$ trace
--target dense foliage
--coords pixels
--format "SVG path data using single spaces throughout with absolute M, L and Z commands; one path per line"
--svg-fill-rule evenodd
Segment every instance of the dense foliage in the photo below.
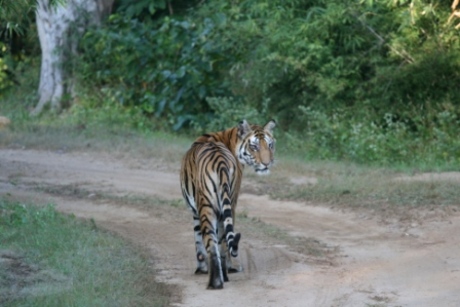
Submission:
M 80 93 L 86 93 L 84 100 L 89 107 L 121 105 L 139 110 L 156 122 L 166 123 L 175 129 L 189 127 L 199 130 L 222 128 L 243 117 L 258 120 L 275 117 L 289 146 L 304 151 L 307 157 L 330 159 L 349 159 L 362 162 L 392 163 L 397 162 L 435 162 L 460 164 L 459 120 L 460 106 L 456 88 L 460 80 L 460 41 L 455 18 L 450 19 L 450 1 L 418 0 L 359 0 L 310 0 L 172 1 L 138 1 L 134 3 L 124 0 L 117 2 L 116 9 L 104 27 L 87 32 L 80 44 L 80 57 L 74 60 L 72 67 L 80 81 Z
M 138 106 L 148 115 L 166 118 L 179 129 L 187 120 L 200 117 L 209 111 L 204 102 L 206 97 L 231 95 L 230 91 L 222 82 L 225 64 L 228 68 L 228 59 L 213 42 L 209 42 L 207 35 L 214 30 L 215 23 L 210 20 L 205 21 L 200 28 L 186 20 L 182 21 L 167 17 L 163 18 L 160 27 L 153 30 L 151 25 L 132 19 L 127 19 L 114 14 L 109 21 L 110 27 L 87 33 L 81 45 L 83 52 L 78 67 L 82 83 L 89 82 L 103 95 L 105 101 L 131 106 Z M 116 32 L 112 31 L 116 27 Z

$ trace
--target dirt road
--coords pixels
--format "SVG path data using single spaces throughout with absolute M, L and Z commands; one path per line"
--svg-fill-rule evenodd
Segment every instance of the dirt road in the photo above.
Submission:
M 85 218 L 93 218 L 98 224 L 151 251 L 154 267 L 161 281 L 178 285 L 179 291 L 173 299 L 175 306 L 446 306 L 460 306 L 460 214 L 456 213 L 446 217 L 428 215 L 418 223 L 403 225 L 397 222 L 384 224 L 368 214 L 349 211 L 344 212 L 321 205 L 271 200 L 266 196 L 241 194 L 238 209 L 247 213 L 248 218 L 274 225 L 287 231 L 290 236 L 312 239 L 338 251 L 333 257 L 321 261 L 321 256 L 313 257 L 292 245 L 267 239 L 249 231 L 242 233 L 240 257 L 245 272 L 229 275 L 230 280 L 221 291 L 205 290 L 207 276 L 194 276 L 195 265 L 191 215 L 183 205 L 183 210 L 176 210 L 181 197 L 178 182 L 178 169 L 157 167 L 152 164 L 87 153 L 64 153 L 2 149 L 0 153 L 0 193 L 12 198 L 55 203 L 58 210 Z M 174 205 L 173 211 L 167 209 L 169 204 L 156 209 L 128 204 L 130 198 L 137 203 L 144 197 L 163 199 Z M 116 201 L 115 195 L 125 202 Z

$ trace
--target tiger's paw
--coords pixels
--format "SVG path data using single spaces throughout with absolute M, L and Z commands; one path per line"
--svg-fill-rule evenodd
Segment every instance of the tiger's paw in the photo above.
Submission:
M 200 268 L 198 268 L 196 269 L 194 274 L 198 275 L 207 274 L 208 274 L 208 270 L 206 269 Z
M 236 273 L 243 272 L 244 270 L 242 266 L 237 266 L 239 267 L 229 267 L 228 269 L 228 273 Z
M 227 264 L 226 262 L 227 272 L 230 273 L 236 273 L 243 272 L 244 270 L 239 257 L 227 257 L 226 260 Z

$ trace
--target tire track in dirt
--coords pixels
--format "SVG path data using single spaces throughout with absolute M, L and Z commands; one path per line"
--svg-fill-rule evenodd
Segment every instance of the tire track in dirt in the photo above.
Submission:
M 173 299 L 176 306 L 232 306 L 240 304 L 246 306 L 458 306 L 460 299 L 460 216 L 454 215 L 443 221 L 428 221 L 410 231 L 393 225 L 380 225 L 373 219 L 359 218 L 355 213 L 347 213 L 312 204 L 270 200 L 267 196 L 241 195 L 238 209 L 247 212 L 248 216 L 277 226 L 296 236 L 316 239 L 339 248 L 342 255 L 334 266 L 312 262 L 307 256 L 294 252 L 282 245 L 271 245 L 249 233 L 243 233 L 240 261 L 245 268 L 244 272 L 230 275 L 223 291 L 205 291 L 207 276 L 197 276 L 193 274 L 195 266 L 191 216 L 185 207 L 183 211 L 174 210 L 174 217 L 165 205 L 154 210 L 92 199 L 89 195 L 66 197 L 51 196 L 32 188 L 37 183 L 64 188 L 74 185 L 89 191 L 121 195 L 158 196 L 163 199 L 176 200 L 180 198 L 178 174 L 144 168 L 133 168 L 127 162 L 100 155 L 85 153 L 72 153 L 62 154 L 40 151 L 0 150 L 0 194 L 8 194 L 12 197 L 55 202 L 59 210 L 85 218 L 93 218 L 97 224 L 120 235 L 150 251 L 159 280 L 181 286 L 182 293 Z

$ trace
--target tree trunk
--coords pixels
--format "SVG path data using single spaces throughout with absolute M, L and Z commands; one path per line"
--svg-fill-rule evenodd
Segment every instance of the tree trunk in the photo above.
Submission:
M 100 24 L 102 18 L 110 12 L 114 0 L 68 0 L 61 4 L 51 5 L 49 0 L 37 0 L 36 18 L 39 38 L 42 52 L 42 56 L 39 89 L 39 101 L 32 113 L 34 115 L 41 113 L 45 107 L 49 104 L 52 110 L 59 111 L 62 107 L 63 96 L 68 94 L 70 98 L 74 84 L 72 76 L 70 72 L 65 66 L 72 56 L 76 54 L 78 41 L 89 25 Z

